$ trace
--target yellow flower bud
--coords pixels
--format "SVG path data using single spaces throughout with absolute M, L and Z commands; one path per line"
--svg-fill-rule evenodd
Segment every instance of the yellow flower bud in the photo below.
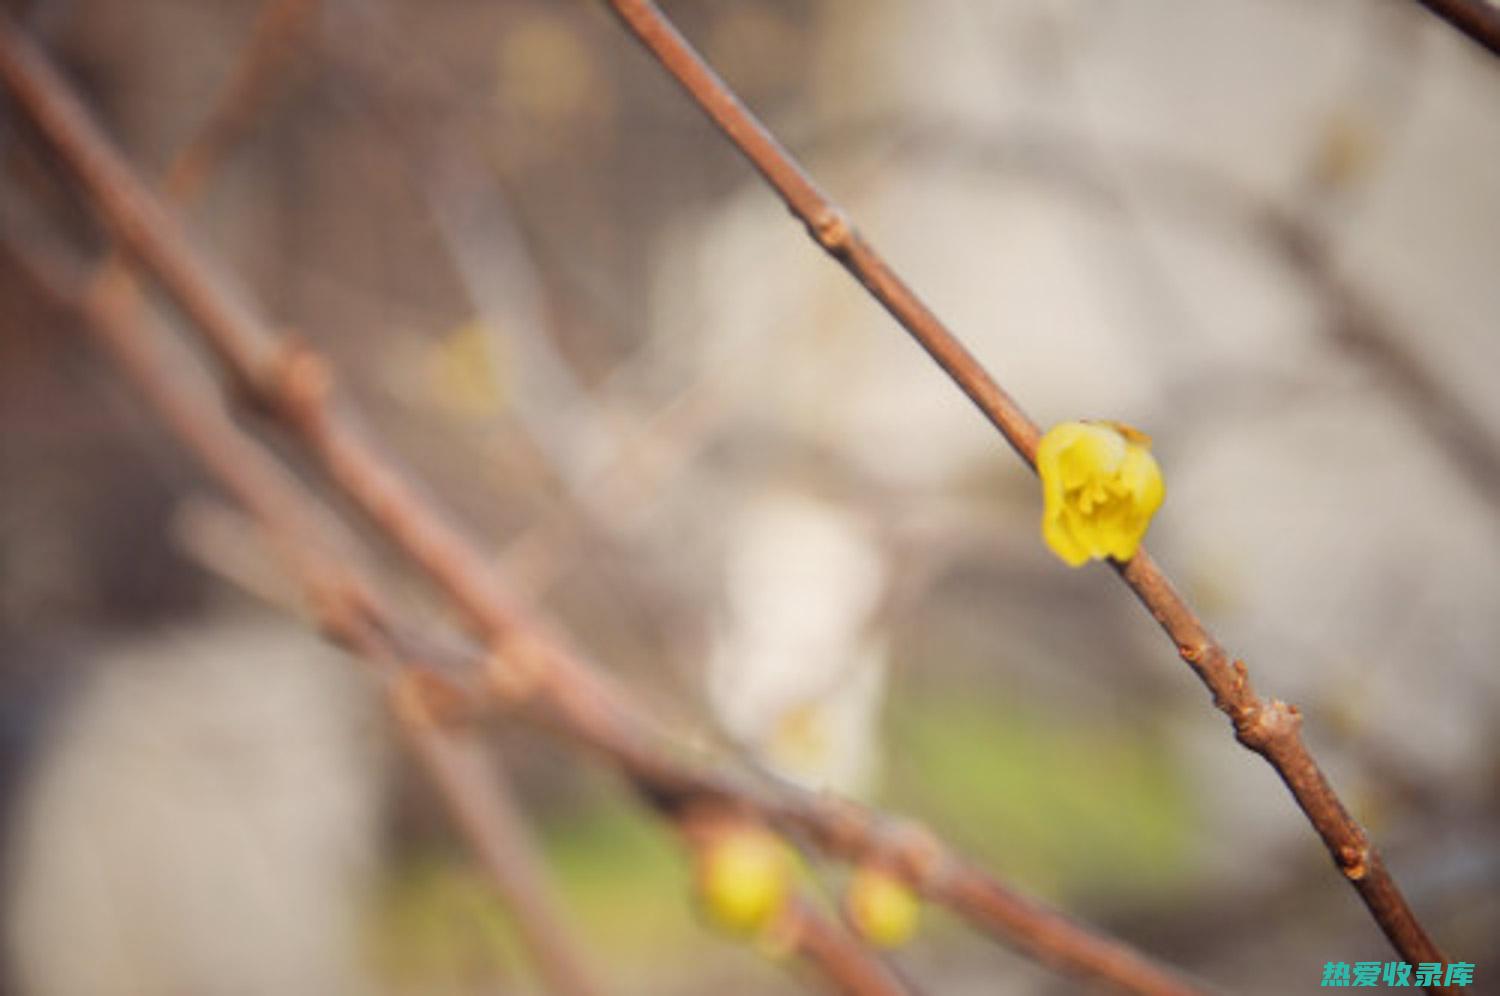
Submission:
M 846 909 L 851 922 L 861 935 L 876 946 L 891 948 L 905 943 L 915 933 L 921 905 L 914 892 L 902 881 L 884 870 L 863 866 L 854 872 L 846 894 Z
M 699 854 L 698 884 L 706 910 L 719 925 L 735 932 L 754 933 L 769 925 L 785 904 L 790 889 L 792 866 L 786 847 L 776 836 L 763 829 L 741 827 L 723 832 L 704 845 Z
M 1123 562 L 1134 556 L 1153 516 L 1164 500 L 1165 488 L 1160 469 L 1149 450 L 1150 437 L 1119 423 L 1063 422 L 1049 430 L 1040 441 L 1035 459 L 1044 490 L 1043 537 L 1054 553 L 1071 566 L 1079 566 L 1091 559 L 1110 557 Z

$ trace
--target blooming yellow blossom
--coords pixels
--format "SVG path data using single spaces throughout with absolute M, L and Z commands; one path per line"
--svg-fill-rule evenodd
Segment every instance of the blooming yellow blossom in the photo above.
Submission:
M 786 847 L 774 834 L 760 828 L 737 828 L 718 835 L 699 852 L 698 883 L 706 910 L 719 925 L 736 932 L 753 933 L 769 925 L 785 904 L 790 889 L 793 867 Z
M 1161 472 L 1149 449 L 1150 437 L 1119 423 L 1065 422 L 1052 427 L 1040 441 L 1035 459 L 1044 490 L 1043 536 L 1049 547 L 1070 566 L 1080 566 L 1092 558 L 1110 557 L 1126 562 L 1135 554 L 1153 516 L 1164 500 L 1165 488 Z
M 846 909 L 852 923 L 861 935 L 874 945 L 881 947 L 896 947 L 906 942 L 916 930 L 920 907 L 919 900 L 907 885 L 884 870 L 871 867 L 860 867 L 854 873 L 846 894 Z

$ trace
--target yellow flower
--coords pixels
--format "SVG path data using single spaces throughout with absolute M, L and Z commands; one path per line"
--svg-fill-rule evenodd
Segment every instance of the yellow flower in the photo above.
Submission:
M 793 867 L 786 847 L 776 836 L 760 828 L 740 827 L 720 833 L 699 851 L 698 883 L 706 910 L 719 925 L 736 932 L 753 933 L 769 925 L 785 904 L 790 889 Z
M 1164 500 L 1165 488 L 1160 469 L 1149 451 L 1150 437 L 1120 423 L 1065 422 L 1053 427 L 1042 437 L 1037 450 L 1037 468 L 1044 490 L 1043 536 L 1049 547 L 1070 566 L 1079 566 L 1092 558 L 1112 557 L 1123 562 L 1134 556 L 1153 516 Z
M 916 930 L 920 907 L 919 899 L 907 885 L 884 870 L 870 867 L 860 867 L 854 873 L 846 894 L 846 909 L 851 922 L 861 935 L 876 946 L 890 948 L 904 944 Z

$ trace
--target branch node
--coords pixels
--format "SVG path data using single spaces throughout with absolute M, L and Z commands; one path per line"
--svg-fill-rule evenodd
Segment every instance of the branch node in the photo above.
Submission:
M 1273 699 L 1266 703 L 1255 700 L 1237 710 L 1234 716 L 1236 737 L 1241 744 L 1258 753 L 1265 754 L 1274 743 L 1296 737 L 1301 725 L 1301 714 L 1297 708 L 1279 700 Z
M 1336 857 L 1337 863 L 1345 876 L 1352 881 L 1359 881 L 1365 878 L 1369 870 L 1369 862 L 1370 854 L 1368 844 L 1363 842 L 1357 845 L 1345 845 L 1339 848 Z
M 500 700 L 512 706 L 520 705 L 533 697 L 539 689 L 547 667 L 546 648 L 540 641 L 519 633 L 513 633 L 495 644 L 485 658 L 484 669 L 485 678 L 490 688 Z
M 893 865 L 904 872 L 910 885 L 919 893 L 925 893 L 949 874 L 952 865 L 947 848 L 934 832 L 921 824 L 906 822 L 895 828 L 893 835 L 895 839 L 890 856 Z
M 870 836 L 871 826 L 870 814 L 848 800 L 828 793 L 819 793 L 813 802 L 814 826 L 817 836 L 826 842 L 830 850 L 841 853 L 856 852 L 864 848 Z
M 842 258 L 850 252 L 853 242 L 853 230 L 845 213 L 835 206 L 829 205 L 820 209 L 810 216 L 807 225 L 809 232 L 824 250 L 835 257 Z
M 326 407 L 333 388 L 333 374 L 326 361 L 298 337 L 288 335 L 283 340 L 266 383 L 261 386 L 265 398 L 274 409 L 301 424 L 312 424 Z
M 428 691 L 416 677 L 414 672 L 402 668 L 393 675 L 389 689 L 390 707 L 400 723 L 409 729 L 420 730 L 433 728 L 438 724 L 428 706 Z
M 1233 663 L 1232 667 L 1234 672 L 1233 687 L 1236 694 L 1243 693 L 1247 686 L 1249 681 L 1248 670 L 1243 660 L 1236 659 Z
M 371 618 L 371 597 L 361 586 L 321 565 L 311 565 L 306 568 L 305 589 L 308 606 L 321 631 L 337 642 L 347 643 L 351 633 Z

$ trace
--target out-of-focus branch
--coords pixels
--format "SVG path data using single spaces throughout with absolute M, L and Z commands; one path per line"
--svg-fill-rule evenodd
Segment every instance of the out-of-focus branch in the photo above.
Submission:
M 414 641 L 396 636 L 392 609 L 375 597 L 368 581 L 348 565 L 351 552 L 341 542 L 339 558 L 312 523 L 325 518 L 321 509 L 261 446 L 235 427 L 200 377 L 186 376 L 187 363 L 171 364 L 142 326 L 116 309 L 118 299 L 104 293 L 76 298 L 61 292 L 55 278 L 38 273 L 30 260 L 12 256 L 60 308 L 78 300 L 90 328 L 177 436 L 253 514 L 292 575 L 299 580 L 322 628 L 330 637 L 371 665 L 382 686 L 402 739 L 418 761 L 509 908 L 551 991 L 569 996 L 600 991 L 587 975 L 540 869 L 541 864 L 504 779 L 477 739 L 443 720 L 455 707 L 468 715 L 482 708 L 483 690 L 444 669 L 416 663 Z M 791 903 L 776 929 L 789 948 L 817 967 L 834 991 L 859 996 L 888 996 L 908 991 L 871 952 L 805 902 Z M 482 670 L 482 656 L 470 660 L 470 672 Z
M 408 681 L 391 684 L 388 692 L 400 732 L 446 804 L 452 821 L 459 827 L 495 885 L 517 931 L 532 954 L 547 986 L 555 992 L 584 994 L 602 992 L 569 928 L 544 870 L 544 860 L 528 830 L 527 821 L 511 791 L 509 780 L 474 732 L 444 724 L 429 703 L 432 697 L 425 689 Z M 379 653 L 379 646 L 365 650 L 368 657 Z
M 232 148 L 256 122 L 279 85 L 284 85 L 284 71 L 295 49 L 295 43 L 319 9 L 321 0 L 267 0 L 258 12 L 250 33 L 207 115 L 170 162 L 160 185 L 165 198 L 180 205 L 192 202 Z M 118 253 L 111 253 L 92 278 L 95 289 L 109 287 L 117 308 L 135 307 L 140 289 L 133 281 L 123 280 L 125 261 Z
M 1424 7 L 1447 22 L 1494 55 L 1500 56 L 1500 6 L 1490 0 L 1416 0 Z
M 1219 219 L 1264 244 L 1267 254 L 1282 263 L 1288 275 L 1317 298 L 1325 314 L 1323 332 L 1331 342 L 1379 376 L 1440 454 L 1481 500 L 1500 511 L 1500 441 L 1479 412 L 1414 351 L 1412 331 L 1401 327 L 1382 309 L 1375 293 L 1344 275 L 1333 241 L 1313 212 L 1289 207 L 1228 175 L 1159 151 L 1115 147 L 1114 152 L 1136 189 L 1159 211 L 1176 213 L 1183 221 L 1201 224 L 1205 218 Z M 977 167 L 1019 172 L 1096 209 L 1117 212 L 1121 207 L 1118 191 L 1091 157 L 1089 144 L 1062 133 L 1024 129 L 1013 135 L 991 136 L 978 140 L 961 129 L 941 127 L 912 132 L 905 145 L 916 151 L 929 145 L 970 158 Z M 864 122 L 844 140 L 857 142 L 866 134 L 888 135 L 896 125 L 877 121 Z
M 284 72 L 296 49 L 296 43 L 320 8 L 321 0 L 268 0 L 260 9 L 237 62 L 208 115 L 173 160 L 161 182 L 164 195 L 182 204 L 193 199 L 229 152 L 256 121 L 279 86 L 285 84 Z
M 793 897 L 776 931 L 789 935 L 793 948 L 805 958 L 817 964 L 837 992 L 845 994 L 880 994 L 884 996 L 900 996 L 911 991 L 880 960 L 869 957 L 868 949 L 835 921 L 819 912 L 803 897 Z
M 1491 508 L 1500 512 L 1500 444 L 1473 408 L 1453 393 L 1399 334 L 1340 272 L 1332 249 L 1315 229 L 1299 223 L 1297 217 L 1269 210 L 1262 213 L 1262 230 L 1272 246 L 1320 292 L 1327 314 L 1327 333 L 1332 341 L 1369 367 L 1393 389 L 1393 393 L 1452 466 Z
M 993 424 L 1028 465 L 1034 465 L 1039 428 L 853 226 L 842 210 L 817 188 L 812 179 L 704 61 L 651 0 L 607 0 L 620 19 L 762 175 L 825 251 L 840 262 L 933 358 Z M 1340 868 L 1398 952 L 1411 962 L 1446 960 L 1421 925 L 1359 824 L 1350 816 L 1301 739 L 1299 710 L 1277 700 L 1262 700 L 1252 688 L 1245 665 L 1227 654 L 1144 548 L 1130 562 L 1114 565 L 1119 575 L 1174 642 L 1181 657 L 1209 689 L 1215 705 L 1231 719 L 1238 742 L 1262 756 L 1275 768 Z
M 491 126 L 472 106 L 467 88 L 392 22 L 390 4 L 381 0 L 352 0 L 340 6 L 341 15 L 322 50 L 335 68 L 351 74 L 351 106 L 379 129 L 408 188 L 427 207 L 453 275 L 482 325 L 485 348 L 504 355 L 504 421 L 519 429 L 532 446 L 511 446 L 511 458 L 536 457 L 536 475 L 551 485 L 527 533 L 512 539 L 502 557 L 512 587 L 537 601 L 560 569 L 578 561 L 589 548 L 598 578 L 653 639 L 655 648 L 670 657 L 666 627 L 650 624 L 673 611 L 672 598 L 635 572 L 626 578 L 613 578 L 598 554 L 627 547 L 644 495 L 660 493 L 648 483 L 638 437 L 646 434 L 603 385 L 583 385 L 558 347 L 559 331 L 552 294 L 538 266 L 534 237 L 523 229 L 512 195 L 476 142 Z M 653 430 L 652 474 L 665 471 L 663 457 L 682 465 L 694 449 Z M 621 484 L 635 493 L 621 501 Z M 400 74 L 388 72 L 391 64 L 404 67 Z
M 430 577 L 489 648 L 484 661 L 492 700 L 552 718 L 568 735 L 594 748 L 625 772 L 654 806 L 674 817 L 693 804 L 710 803 L 753 814 L 833 855 L 854 861 L 877 860 L 933 901 L 947 905 L 982 929 L 1052 966 L 1138 993 L 1183 994 L 1196 988 L 1120 942 L 1093 933 L 1062 915 L 1018 896 L 980 869 L 957 857 L 931 835 L 901 827 L 888 818 L 850 803 L 781 786 L 774 790 L 710 770 L 668 739 L 623 691 L 580 657 L 544 622 L 512 596 L 481 555 L 379 452 L 341 409 L 334 408 L 330 371 L 311 350 L 275 336 L 222 288 L 171 219 L 117 155 L 48 63 L 7 23 L 0 20 L 0 82 L 46 139 L 123 246 L 151 271 L 200 330 L 247 395 L 300 436 L 336 483 L 407 557 Z
M 98 267 L 79 299 L 91 330 L 179 436 L 255 516 L 293 577 L 300 581 L 321 626 L 337 641 L 360 655 L 378 671 L 402 739 L 437 790 L 437 794 L 510 910 L 548 988 L 561 996 L 587 996 L 598 991 L 541 871 L 542 861 L 511 798 L 503 773 L 493 767 L 472 732 L 437 727 L 418 688 L 432 692 L 435 676 L 404 665 L 389 642 L 387 625 L 371 626 L 379 614 L 373 586 L 347 559 L 355 544 L 330 515 L 276 461 L 240 433 L 206 390 L 172 386 L 172 363 L 164 350 L 153 350 L 149 330 L 136 324 L 140 290 L 117 252 Z M 318 6 L 318 0 L 268 0 L 205 121 L 170 163 L 163 183 L 164 195 L 180 203 L 192 199 L 259 116 L 297 36 Z
M 28 260 L 13 253 L 17 266 L 28 269 L 35 285 L 61 306 L 76 304 L 92 334 L 176 436 L 255 519 L 287 571 L 298 582 L 319 626 L 329 637 L 370 664 L 387 695 L 402 736 L 508 907 L 550 990 L 564 996 L 588 996 L 598 991 L 539 871 L 541 863 L 498 773 L 478 768 L 479 745 L 467 731 L 440 729 L 431 719 L 432 703 L 459 703 L 473 694 L 451 671 L 416 662 L 382 597 L 359 565 L 352 540 L 269 452 L 235 426 L 210 384 L 147 327 L 104 285 L 74 296 L 58 285 L 55 276 L 40 274 Z

